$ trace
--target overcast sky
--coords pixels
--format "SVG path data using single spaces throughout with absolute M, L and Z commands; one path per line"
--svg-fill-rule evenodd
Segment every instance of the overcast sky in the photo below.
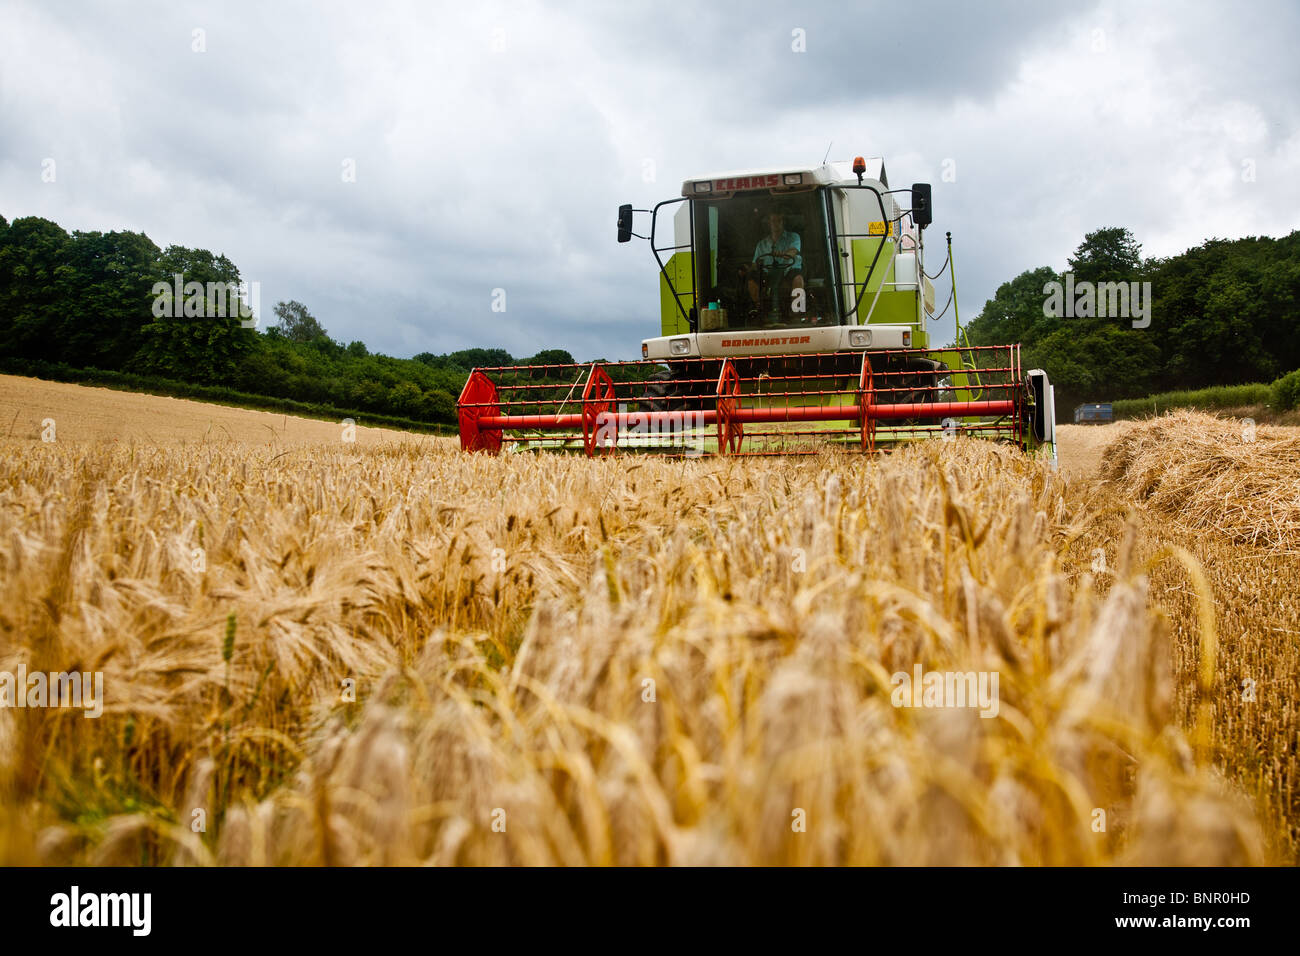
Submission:
M 65 3 L 0 1 L 0 216 L 46 216 L 69 230 L 142 230 L 161 246 L 173 243 L 225 253 L 260 290 L 264 317 L 281 298 L 304 301 L 335 338 L 399 356 L 484 345 L 523 354 L 563 347 L 578 357 L 635 358 L 642 338 L 659 333 L 657 269 L 645 243 L 615 243 L 616 206 L 646 206 L 678 194 L 682 179 L 719 170 L 819 163 L 823 156 L 883 155 L 892 185 L 933 182 L 935 223 L 928 232 L 931 272 L 941 264 L 943 231 L 953 231 L 961 316 L 971 320 L 1001 283 L 1039 264 L 1060 267 L 1088 230 L 1113 224 L 1131 227 L 1148 255 L 1171 255 L 1214 236 L 1285 235 L 1300 224 L 1300 3 L 1160 3 L 764 3 L 729 6 L 669 2 L 600 4 L 251 3 Z M 491 311 L 496 288 L 506 290 L 506 312 Z M 951 338 L 951 311 L 937 330 L 936 342 Z

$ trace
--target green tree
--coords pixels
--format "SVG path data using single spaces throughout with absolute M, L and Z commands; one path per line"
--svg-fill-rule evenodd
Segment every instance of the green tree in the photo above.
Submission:
M 1300 365 L 1300 231 L 1281 238 L 1253 237 L 1237 240 L 1212 239 L 1184 253 L 1147 264 L 1155 299 L 1152 328 L 1162 351 L 1160 382 L 1161 389 L 1186 388 L 1269 380 Z
M 1105 282 L 1131 281 L 1140 271 L 1142 266 L 1141 247 L 1129 229 L 1120 227 L 1106 227 L 1086 234 L 1083 241 L 1068 260 L 1068 267 L 1075 275 L 1076 281 Z
M 530 358 L 519 360 L 518 365 L 547 365 L 576 364 L 573 356 L 567 350 L 553 349 L 540 351 Z
M 185 301 L 179 304 L 166 296 L 155 302 L 152 321 L 143 327 L 143 343 L 131 361 L 129 370 L 182 380 L 210 384 L 229 384 L 238 379 L 238 364 L 258 346 L 258 338 L 253 329 L 242 327 L 238 315 L 218 315 L 219 311 L 232 311 L 229 303 L 211 300 L 208 291 L 240 284 L 239 271 L 227 257 L 214 255 L 206 250 L 169 246 L 160 261 L 162 273 L 169 276 L 180 275 L 186 284 Z
M 161 250 L 144 234 L 129 232 L 74 232 L 65 252 L 70 269 L 63 272 L 63 299 L 76 305 L 66 310 L 57 323 L 56 333 L 61 354 L 59 360 L 74 366 L 116 370 L 125 368 L 145 341 L 144 328 L 152 319 L 153 288 L 160 279 Z
M 1104 320 L 1066 320 L 1075 322 L 1063 326 L 1044 338 L 1025 346 L 1022 359 L 1025 368 L 1041 367 L 1045 369 L 1056 387 L 1058 415 L 1066 413 L 1079 403 L 1143 396 L 1152 390 L 1159 361 L 1159 349 L 1151 336 Z
M 1003 344 L 1026 341 L 1046 336 L 1059 327 L 1062 319 L 1044 315 L 1044 304 L 1046 300 L 1045 285 L 1059 280 L 1057 273 L 1049 267 L 1042 267 L 1022 273 L 998 288 L 993 299 L 987 301 L 982 312 L 965 327 L 967 335 L 973 345 Z
M 358 407 L 370 410 L 380 410 L 383 406 L 388 393 L 381 383 L 372 379 L 364 379 L 354 383 L 349 389 L 349 395 L 350 403 Z
M 487 367 L 498 367 L 514 364 L 514 360 L 510 353 L 502 349 L 473 348 L 450 353 L 446 357 L 459 368 L 468 371 L 474 368 Z
M 424 393 L 429 416 L 433 421 L 442 422 L 456 422 L 456 399 L 448 392 L 441 389 L 432 389 Z
M 38 217 L 25 217 L 14 220 L 0 235 L 0 355 L 34 359 L 57 360 L 59 346 L 56 334 L 65 312 L 75 304 L 67 300 L 69 288 L 76 287 L 66 253 L 70 236 L 54 222 Z
M 287 302 L 281 301 L 274 308 L 274 313 L 280 321 L 278 327 L 281 334 L 291 342 L 306 343 L 329 337 L 320 322 L 309 312 L 306 306 L 294 299 Z
M 390 389 L 387 396 L 388 406 L 400 415 L 411 417 L 422 414 L 423 410 L 424 394 L 418 386 L 410 382 L 400 382 Z
M 977 318 L 966 327 L 972 345 L 1021 343 L 1024 367 L 1044 367 L 1056 386 L 1058 414 L 1065 415 L 1077 402 L 1145 395 L 1157 384 L 1163 359 L 1158 335 L 1147 329 L 1135 329 L 1125 321 L 1049 315 L 1046 310 L 1051 283 L 1064 283 L 1064 276 L 1047 266 L 1024 272 L 998 289 Z M 1138 244 L 1129 230 L 1114 226 L 1089 233 L 1067 261 L 1077 283 L 1130 282 L 1142 278 L 1144 268 Z

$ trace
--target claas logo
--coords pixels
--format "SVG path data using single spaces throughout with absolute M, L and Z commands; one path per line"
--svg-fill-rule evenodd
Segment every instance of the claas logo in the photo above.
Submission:
M 713 188 L 717 191 L 725 191 L 755 189 L 777 187 L 780 183 L 780 177 L 776 174 L 769 175 L 751 176 L 715 180 Z

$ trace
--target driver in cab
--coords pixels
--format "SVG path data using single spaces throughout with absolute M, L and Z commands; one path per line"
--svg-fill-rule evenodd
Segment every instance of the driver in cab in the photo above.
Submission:
M 786 231 L 784 227 L 784 215 L 778 211 L 773 211 L 765 218 L 769 233 L 757 242 L 751 263 L 755 268 L 751 269 L 747 284 L 750 298 L 755 307 L 761 308 L 758 275 L 765 275 L 769 289 L 777 289 L 789 279 L 791 289 L 802 289 L 804 284 L 802 274 L 801 240 L 797 233 Z

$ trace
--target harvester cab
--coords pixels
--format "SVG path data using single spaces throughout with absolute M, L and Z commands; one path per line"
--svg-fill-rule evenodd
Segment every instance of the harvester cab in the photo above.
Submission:
M 642 341 L 640 362 L 474 370 L 459 404 L 462 442 L 467 449 L 499 450 L 506 434 L 516 447 L 584 448 L 590 455 L 618 449 L 682 453 L 794 453 L 814 450 L 828 442 L 870 451 L 921 438 L 971 436 L 1010 441 L 1027 450 L 1047 449 L 1054 461 L 1053 388 L 1041 370 L 1021 371 L 1019 345 L 970 347 L 958 321 L 954 343 L 932 349 L 927 324 L 936 319 L 934 279 L 948 269 L 955 312 L 950 233 L 945 265 L 932 276 L 925 271 L 925 229 L 933 222 L 929 184 L 891 190 L 882 160 L 859 157 L 853 162 L 726 172 L 685 180 L 680 195 L 646 210 L 619 207 L 617 240 L 647 239 L 660 272 L 660 335 Z M 636 214 L 650 216 L 647 234 L 636 233 Z
M 925 198 L 928 225 L 928 187 L 920 183 L 911 190 L 889 190 L 883 162 L 859 160 L 855 165 L 869 175 L 846 181 L 834 166 L 726 173 L 685 181 L 680 198 L 659 203 L 652 211 L 650 243 L 661 273 L 661 335 L 641 344 L 644 359 L 709 358 L 771 354 L 809 354 L 855 350 L 926 348 L 925 315 L 934 308 L 934 287 L 923 271 L 923 227 L 896 201 L 900 191 Z

